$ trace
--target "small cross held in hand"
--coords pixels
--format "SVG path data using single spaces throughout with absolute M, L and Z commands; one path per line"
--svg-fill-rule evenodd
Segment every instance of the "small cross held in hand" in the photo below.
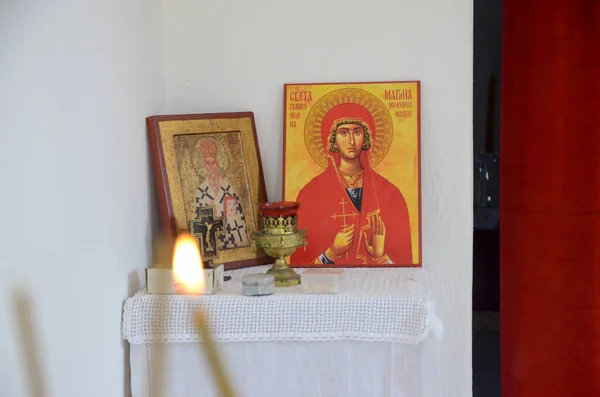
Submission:
M 218 247 L 218 235 L 222 233 L 224 225 L 222 217 L 216 218 L 214 212 L 214 206 L 201 206 L 198 210 L 198 215 L 196 219 L 189 222 L 190 233 L 198 238 L 198 242 L 201 250 L 202 259 L 205 261 L 214 259 L 218 257 L 219 248 Z

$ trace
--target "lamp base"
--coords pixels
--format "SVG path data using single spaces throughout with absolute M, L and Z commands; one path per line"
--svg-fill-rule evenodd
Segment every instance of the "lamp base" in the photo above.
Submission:
M 298 274 L 292 269 L 288 267 L 277 267 L 277 261 L 274 266 L 265 273 L 272 274 L 275 279 L 275 287 L 290 287 L 300 285 L 300 275 Z

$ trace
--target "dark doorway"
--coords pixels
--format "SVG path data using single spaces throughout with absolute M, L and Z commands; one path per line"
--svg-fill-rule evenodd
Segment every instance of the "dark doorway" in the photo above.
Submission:
M 493 397 L 500 396 L 500 355 L 499 316 L 500 294 L 499 286 L 500 242 L 499 170 L 500 154 L 499 139 L 502 30 L 502 0 L 474 0 L 474 72 L 473 102 L 474 196 L 473 256 L 473 397 Z

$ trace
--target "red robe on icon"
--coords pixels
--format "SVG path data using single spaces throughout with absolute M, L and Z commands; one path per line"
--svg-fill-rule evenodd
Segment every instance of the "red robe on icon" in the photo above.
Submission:
M 290 264 L 296 267 L 311 266 L 327 264 L 334 266 L 344 265 L 383 266 L 388 265 L 413 266 L 411 232 L 408 208 L 405 200 L 399 189 L 386 179 L 372 170 L 370 166 L 370 150 L 361 151 L 360 157 L 363 168 L 363 180 L 362 189 L 346 189 L 338 170 L 340 160 L 339 153 L 328 152 L 328 138 L 330 131 L 331 119 L 339 119 L 340 114 L 348 119 L 365 120 L 365 124 L 372 126 L 374 121 L 368 119 L 371 114 L 365 114 L 366 109 L 348 104 L 341 109 L 323 120 L 323 138 L 328 156 L 328 166 L 324 172 L 314 178 L 301 189 L 296 200 L 301 204 L 298 213 L 298 225 L 300 229 L 307 229 L 307 243 L 306 250 L 299 247 L 291 257 Z M 365 246 L 365 239 L 370 240 L 371 232 L 368 217 L 378 213 L 385 225 L 385 256 L 381 258 L 374 258 L 369 255 Z M 338 232 L 344 227 L 354 224 L 354 235 L 352 248 L 339 258 L 332 257 L 325 252 L 331 247 Z M 370 138 L 373 146 L 375 137 L 374 131 L 370 130 Z

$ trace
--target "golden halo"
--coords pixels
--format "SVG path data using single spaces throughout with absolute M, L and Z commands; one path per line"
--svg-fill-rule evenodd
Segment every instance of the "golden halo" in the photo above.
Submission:
M 193 168 L 196 173 L 199 177 L 201 183 L 205 180 L 206 176 L 205 174 L 204 161 L 203 157 L 200 151 L 200 145 L 202 142 L 211 141 L 217 146 L 217 158 L 222 177 L 225 177 L 228 169 L 228 153 L 226 148 L 219 140 L 208 137 L 203 137 L 197 139 L 192 146 L 190 155 Z
M 330 92 L 317 101 L 308 114 L 305 122 L 304 131 L 305 144 L 308 151 L 315 162 L 323 168 L 327 168 L 327 155 L 323 146 L 322 133 L 321 129 L 323 118 L 330 109 L 337 105 L 345 103 L 353 103 L 361 105 L 367 109 L 371 114 L 375 122 L 374 128 L 376 133 L 376 138 L 370 154 L 371 166 L 374 167 L 382 161 L 388 153 L 392 143 L 393 135 L 393 126 L 392 119 L 384 103 L 374 95 L 361 89 L 353 88 L 343 88 Z

